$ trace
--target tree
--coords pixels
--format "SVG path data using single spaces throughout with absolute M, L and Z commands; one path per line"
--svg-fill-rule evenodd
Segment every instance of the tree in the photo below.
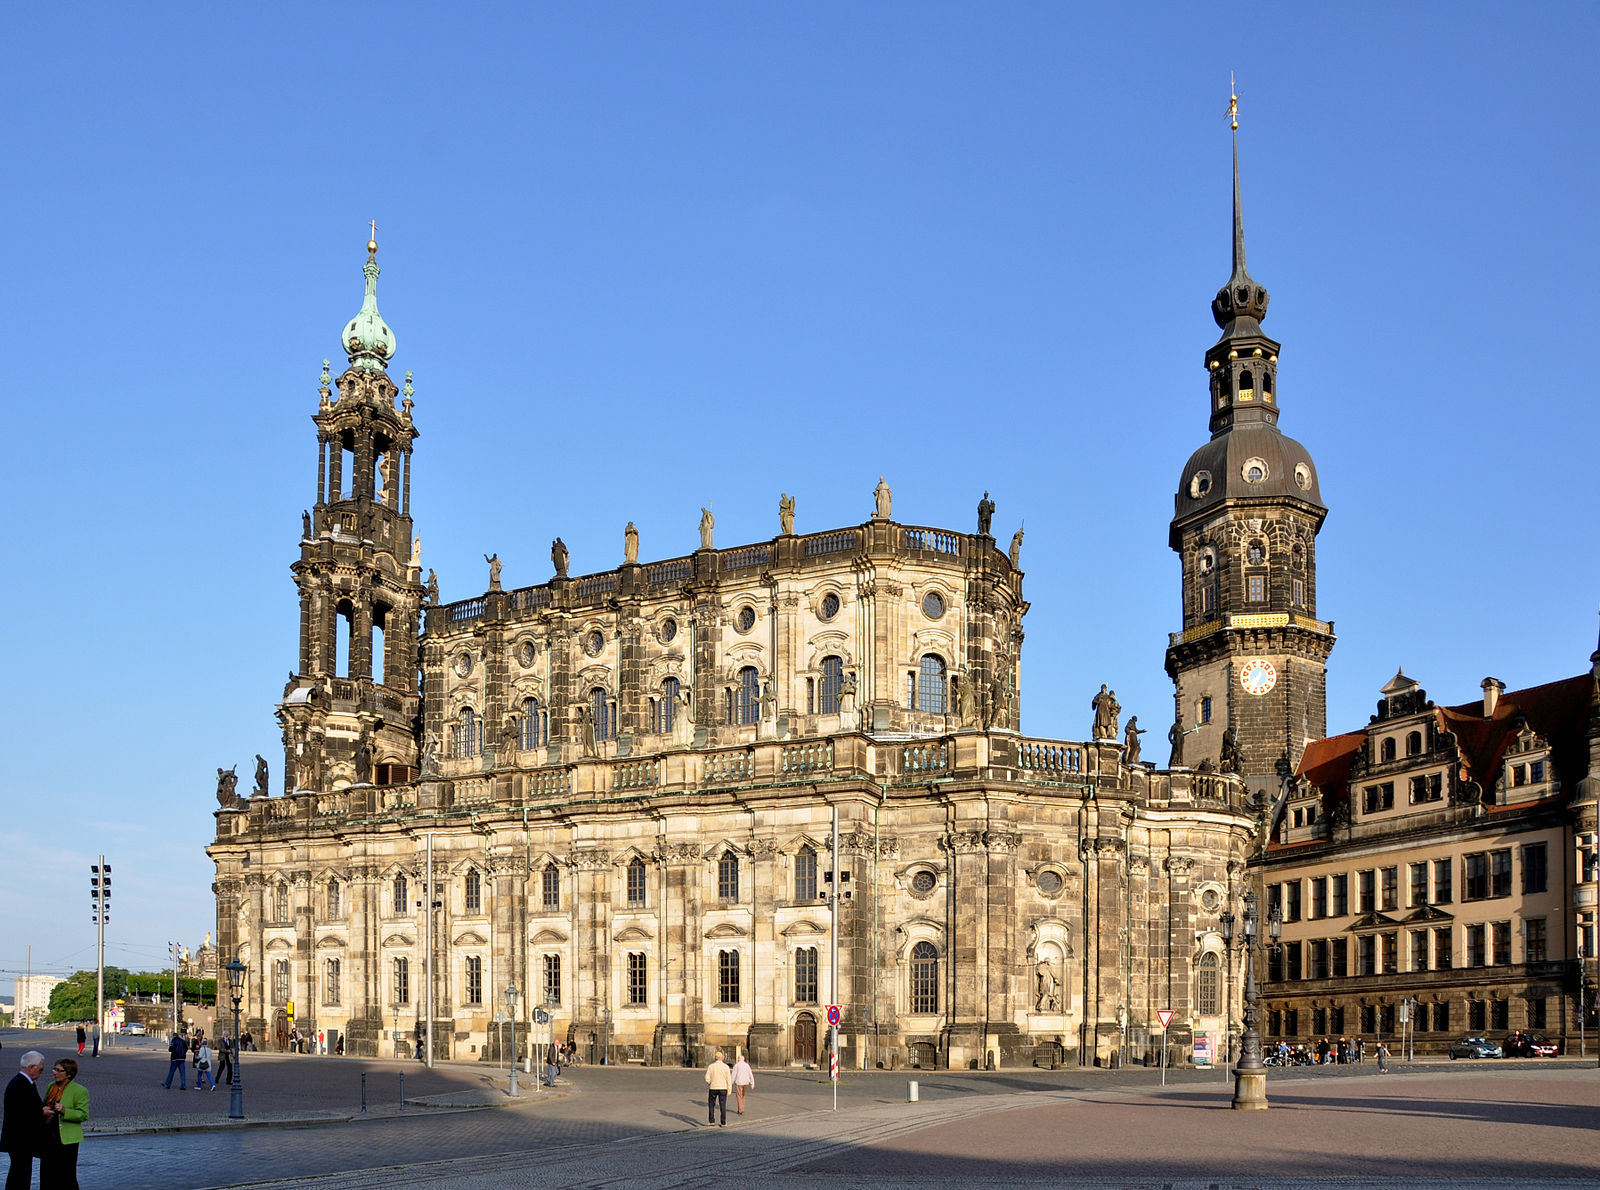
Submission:
M 48 1021 L 57 1023 L 74 1021 L 93 1020 L 96 1014 L 96 971 L 77 971 L 52 990 L 49 1002 Z M 104 970 L 104 982 L 106 998 L 111 1000 L 128 978 L 128 972 L 122 968 L 107 966 Z

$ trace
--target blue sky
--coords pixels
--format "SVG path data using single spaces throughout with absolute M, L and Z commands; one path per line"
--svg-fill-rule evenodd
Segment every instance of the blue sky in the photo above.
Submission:
M 1381 686 L 1401 664 L 1441 702 L 1468 701 L 1489 673 L 1518 688 L 1583 671 L 1595 646 L 1600 586 L 1595 507 L 1597 6 L 917 4 L 494 5 L 30 6 L 11 12 L 0 60 L 8 182 L 0 193 L 9 562 L 0 988 L 23 966 L 63 972 L 94 963 L 86 868 L 102 850 L 116 869 L 108 962 L 159 968 L 168 937 L 196 945 L 209 927 L 214 769 L 282 759 L 272 706 L 296 657 L 297 605 L 288 569 L 314 485 L 316 375 L 360 301 L 367 220 L 380 226 L 380 304 L 418 391 L 413 511 L 446 600 L 484 589 L 483 553 L 500 553 L 508 587 L 547 579 L 549 540 L 564 537 L 577 575 L 614 566 L 630 519 L 646 559 L 691 551 L 701 504 L 714 501 L 719 546 L 771 537 L 780 490 L 796 495 L 800 532 L 865 520 L 882 473 L 901 522 L 968 529 L 988 488 L 1002 541 L 1025 520 L 1024 731 L 1081 739 L 1100 681 L 1153 727 L 1172 713 L 1162 650 L 1179 621 L 1178 566 L 1165 537 L 1180 466 L 1207 435 L 1203 351 L 1216 337 L 1208 302 L 1229 271 L 1228 73 L 1237 71 L 1250 271 L 1271 290 L 1284 430 L 1311 448 L 1331 512 L 1320 538 L 1319 612 L 1339 633 L 1329 676 L 1329 730 L 1363 725 Z

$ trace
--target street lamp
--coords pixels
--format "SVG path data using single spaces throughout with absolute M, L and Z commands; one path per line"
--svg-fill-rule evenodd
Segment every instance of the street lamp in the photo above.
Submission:
M 1226 1079 L 1226 1070 L 1233 1062 L 1231 979 L 1233 964 L 1233 943 L 1236 918 L 1232 910 L 1228 909 L 1218 916 L 1228 961 L 1224 965 L 1224 1006 L 1225 1026 L 1223 1064 Z
M 1119 1042 L 1117 1056 L 1117 1069 L 1125 1069 L 1126 1032 L 1127 1028 L 1128 1014 L 1126 1006 L 1118 1003 L 1115 1014 L 1119 1033 Z
M 1266 1081 L 1267 1069 L 1262 1058 L 1261 1040 L 1257 1027 L 1257 1005 L 1259 998 L 1254 976 L 1254 953 L 1258 943 L 1257 930 L 1259 919 L 1254 889 L 1246 889 L 1243 900 L 1243 909 L 1238 919 L 1240 944 L 1246 957 L 1244 1029 L 1241 1039 L 1241 1053 L 1235 1068 L 1235 1094 L 1231 1105 L 1234 1110 L 1267 1110 Z M 1280 910 L 1274 904 L 1268 917 L 1270 945 L 1276 949 L 1281 932 L 1282 920 Z M 1235 920 L 1228 918 L 1223 921 L 1225 941 L 1232 947 Z
M 240 1032 L 240 1008 L 247 966 L 239 961 L 237 956 L 225 967 L 234 1011 L 234 1030 L 231 1044 L 233 1049 L 231 1076 L 230 1119 L 244 1119 L 243 1107 Z
M 516 1004 L 519 993 L 513 981 L 506 986 L 504 994 L 507 1006 L 507 1012 L 511 1025 L 509 1093 L 514 1098 L 518 1095 L 516 1037 L 516 1023 L 515 1018 Z

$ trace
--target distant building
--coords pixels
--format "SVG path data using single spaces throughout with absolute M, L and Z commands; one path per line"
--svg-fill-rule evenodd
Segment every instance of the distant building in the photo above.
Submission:
M 1307 1042 L 1325 1036 L 1397 1036 L 1406 1004 L 1419 1051 L 1438 1052 L 1462 1033 L 1502 1035 L 1509 1029 L 1535 1030 L 1577 1046 L 1580 987 L 1594 1004 L 1597 804 L 1600 787 L 1600 657 L 1596 651 L 1590 673 L 1508 694 L 1496 679 L 1484 680 L 1482 701 L 1440 708 L 1403 672 L 1384 687 L 1376 714 L 1364 728 L 1315 742 L 1306 752 L 1259 866 L 1269 902 L 1284 918 L 1282 952 L 1272 959 L 1264 989 L 1268 1037 Z
M 14 991 L 15 1003 L 15 1019 L 19 1026 L 32 1026 L 42 1022 L 48 1014 L 50 997 L 55 987 L 64 982 L 63 978 L 51 975 L 25 975 L 16 978 Z

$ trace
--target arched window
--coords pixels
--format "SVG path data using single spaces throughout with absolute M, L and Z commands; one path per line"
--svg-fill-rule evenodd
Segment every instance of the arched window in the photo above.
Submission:
M 718 898 L 725 901 L 737 901 L 739 897 L 739 882 L 740 878 L 738 857 L 731 851 L 725 851 L 719 860 L 718 867 Z
M 1208 952 L 1199 961 L 1197 973 L 1197 1009 L 1201 1016 L 1214 1016 L 1220 1013 L 1220 964 L 1216 952 Z
M 814 947 L 803 947 L 795 949 L 794 958 L 794 998 L 796 1003 L 815 1003 L 819 1001 L 818 949 Z
M 819 687 L 819 712 L 825 714 L 838 713 L 840 709 L 840 697 L 843 684 L 844 672 L 842 659 L 837 656 L 826 656 L 821 663 L 822 675 Z
M 920 711 L 941 714 L 946 711 L 946 665 L 942 658 L 934 654 L 928 654 L 921 659 L 918 676 L 916 709 Z
M 329 920 L 338 920 L 342 915 L 342 887 L 339 881 L 335 879 L 330 881 L 327 887 L 325 897 L 326 915 Z
M 1390 737 L 1383 740 L 1381 746 L 1381 760 L 1386 761 L 1391 761 L 1395 759 L 1396 755 L 1396 747 L 1394 738 Z
M 660 688 L 660 696 L 656 704 L 653 729 L 656 733 L 667 734 L 673 731 L 675 724 L 681 690 L 679 679 L 675 677 L 668 677 L 662 681 Z
M 288 886 L 284 884 L 278 884 L 275 890 L 275 907 L 274 920 L 278 922 L 286 922 L 290 920 L 290 902 Z
M 794 896 L 797 901 L 815 900 L 818 896 L 817 865 L 817 854 L 810 845 L 804 845 L 796 855 L 794 871 Z
M 341 1001 L 341 960 L 337 958 L 328 958 L 324 960 L 323 990 L 323 1003 L 332 1006 L 338 1006 Z
M 457 758 L 464 758 L 481 754 L 481 734 L 479 722 L 472 707 L 462 707 L 458 714 L 456 723 L 452 725 L 451 755 Z
M 393 976 L 392 1003 L 397 1006 L 409 1004 L 410 1000 L 409 969 L 409 959 L 405 957 L 395 957 L 393 965 Z
M 482 889 L 480 873 L 475 869 L 471 869 L 467 874 L 465 881 L 465 913 L 477 913 L 482 911 Z
M 741 1000 L 740 975 L 741 971 L 741 957 L 738 951 L 730 950 L 718 951 L 718 1005 L 738 1005 Z
M 542 873 L 542 906 L 547 911 L 557 911 L 560 907 L 560 887 L 559 870 L 554 863 L 546 865 Z
M 1262 378 L 1262 389 L 1265 397 L 1270 398 L 1273 392 L 1273 379 L 1270 371 L 1264 371 Z
M 274 992 L 273 1003 L 280 1005 L 286 1005 L 291 998 L 290 971 L 290 962 L 286 959 L 274 960 L 273 969 L 273 988 Z
M 746 666 L 738 672 L 738 689 L 736 695 L 735 722 L 742 725 L 756 724 L 759 720 L 760 679 L 756 668 Z
M 524 700 L 521 706 L 521 716 L 519 724 L 519 749 L 530 750 L 544 746 L 548 739 L 548 719 L 537 698 L 530 697 Z
M 643 860 L 636 857 L 628 864 L 626 878 L 626 889 L 627 905 L 637 907 L 646 905 L 646 869 Z
M 543 958 L 543 976 L 544 998 L 543 1003 L 545 1007 L 555 1007 L 561 1005 L 561 956 L 557 954 L 545 954 Z
M 1420 732 L 1413 731 L 1407 735 L 1406 746 L 1406 752 L 1407 756 L 1415 756 L 1420 754 L 1422 750 L 1422 737 Z
M 1254 379 L 1253 374 L 1248 368 L 1240 373 L 1239 390 L 1239 400 L 1244 401 L 1254 400 Z
M 936 1013 L 938 1009 L 938 962 L 937 951 L 931 943 L 924 941 L 913 946 L 910 967 L 910 986 L 909 1009 L 911 1013 Z
M 595 687 L 591 692 L 590 700 L 595 732 L 595 737 L 597 741 L 614 739 L 616 731 L 615 710 L 614 704 L 604 687 Z
M 468 956 L 464 962 L 463 1003 L 470 1005 L 481 1005 L 483 1000 L 482 959 L 478 956 Z
M 334 676 L 343 677 L 351 677 L 353 630 L 355 610 L 353 604 L 348 600 L 340 600 L 336 606 Z
M 393 885 L 393 895 L 392 902 L 393 912 L 398 915 L 403 915 L 409 910 L 409 903 L 407 878 L 402 874 L 395 877 Z

